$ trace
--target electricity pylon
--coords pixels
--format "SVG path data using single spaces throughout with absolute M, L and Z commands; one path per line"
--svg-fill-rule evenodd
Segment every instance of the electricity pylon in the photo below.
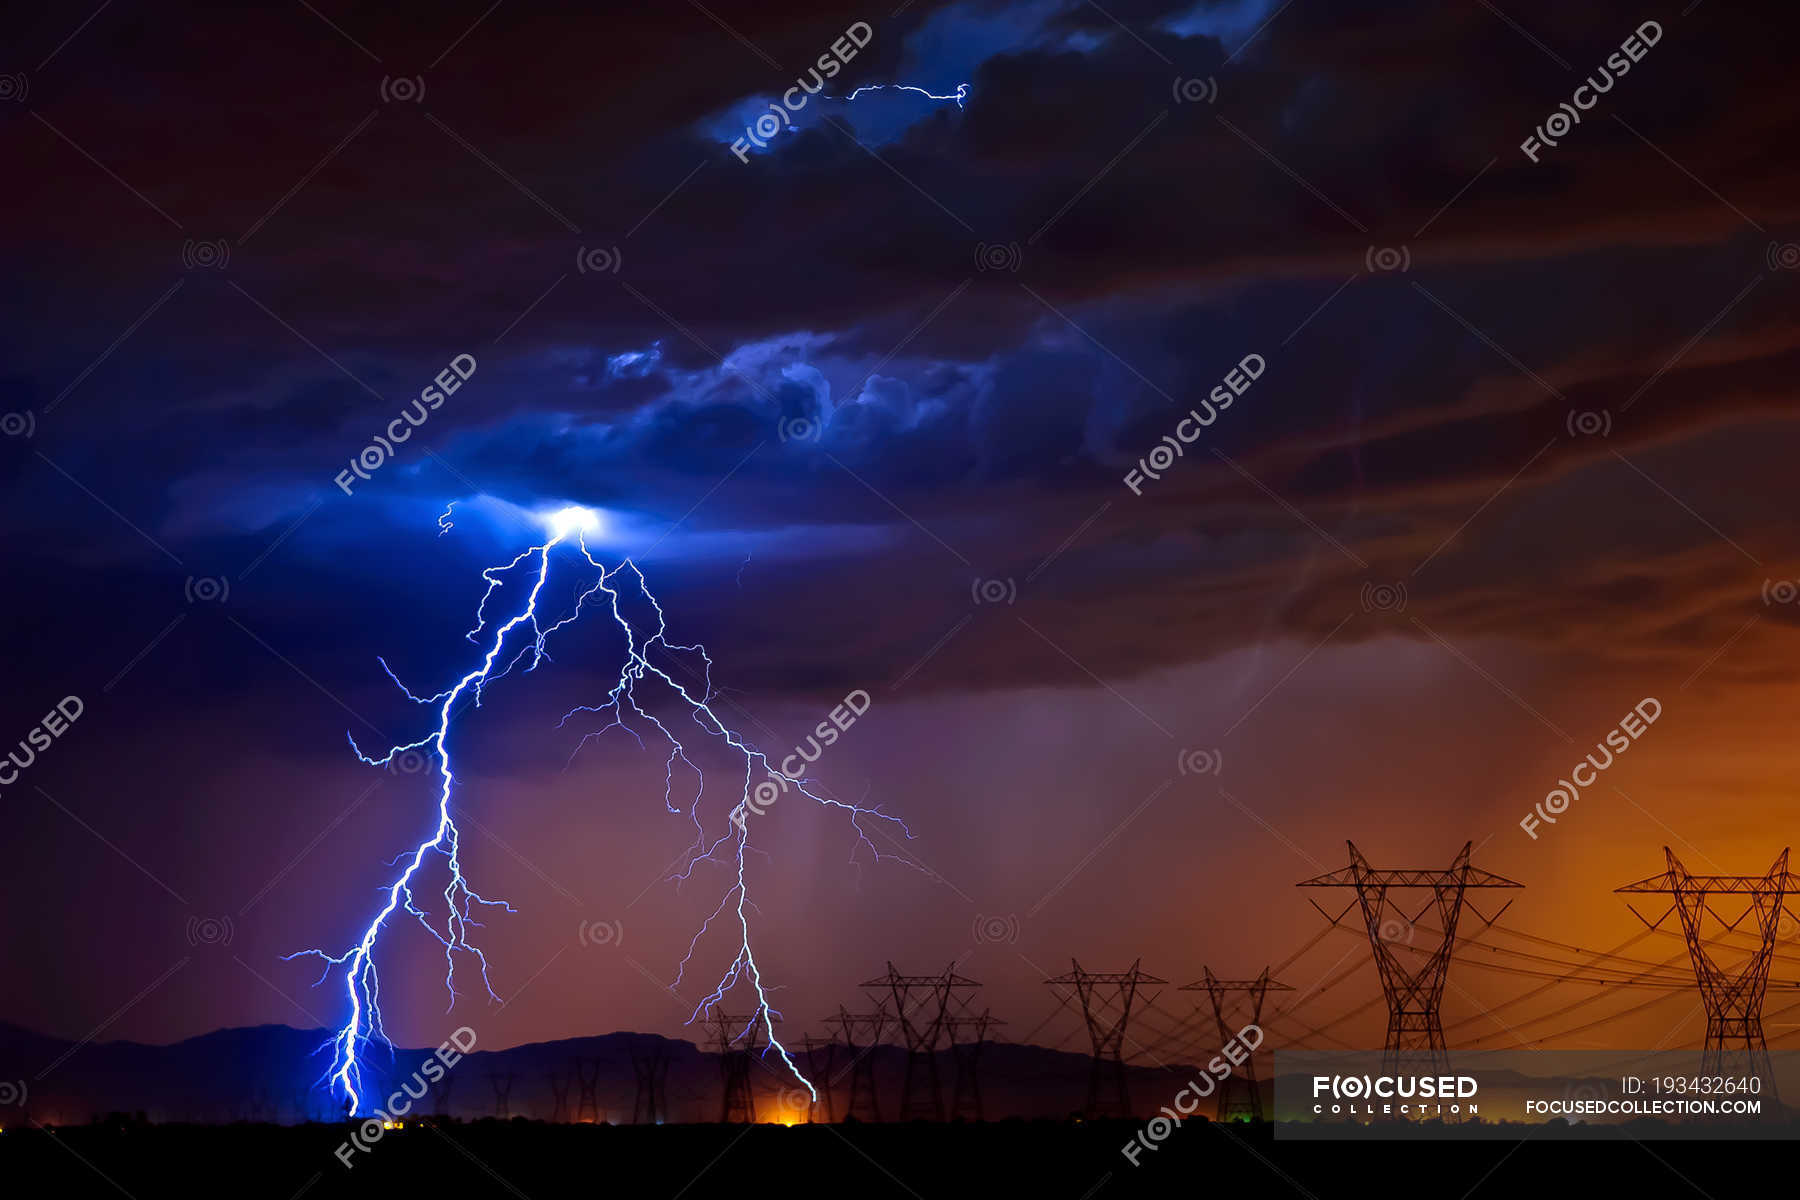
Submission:
M 667 1117 L 666 1081 L 670 1060 L 669 1050 L 666 1043 L 660 1041 L 644 1047 L 634 1040 L 629 1049 L 636 1082 L 632 1123 L 658 1124 Z
M 945 1115 L 936 1055 L 954 990 L 978 988 L 981 984 L 955 974 L 954 963 L 940 975 L 902 975 L 890 960 L 887 975 L 865 982 L 862 987 L 888 987 L 897 1013 L 895 1018 L 908 1051 L 900 1105 L 901 1120 L 920 1118 L 942 1121 Z
M 453 1073 L 447 1072 L 432 1084 L 430 1090 L 433 1101 L 433 1112 L 435 1117 L 445 1119 L 449 1117 L 449 1102 L 452 1085 L 456 1077 Z
M 551 1115 L 549 1119 L 551 1123 L 566 1123 L 568 1119 L 568 1095 L 570 1088 L 570 1083 L 567 1077 L 556 1072 L 548 1072 L 547 1077 L 553 1100 Z
M 993 1017 L 988 1009 L 979 1015 L 948 1017 L 945 1022 L 955 1068 L 950 1115 L 952 1119 L 967 1118 L 980 1123 L 985 1117 L 978 1072 L 980 1055 L 986 1043 L 988 1029 L 1006 1023 Z M 960 1039 L 956 1036 L 963 1031 L 973 1032 L 973 1037 Z
M 826 1123 L 835 1125 L 836 1119 L 832 1095 L 832 1088 L 834 1080 L 833 1069 L 839 1048 L 838 1043 L 832 1038 L 818 1038 L 807 1034 L 802 1040 L 802 1048 L 806 1057 L 809 1078 L 818 1083 L 819 1098 L 807 1105 L 806 1123 L 814 1123 L 817 1108 L 823 1105 Z
M 1335 917 L 1319 909 L 1335 926 L 1354 908 L 1360 906 L 1386 998 L 1389 1016 L 1382 1069 L 1396 1070 L 1402 1065 L 1437 1071 L 1449 1066 L 1440 1010 L 1460 915 L 1466 905 L 1489 926 L 1510 906 L 1510 900 L 1491 917 L 1485 917 L 1465 895 L 1472 890 L 1523 887 L 1519 883 L 1470 865 L 1471 843 L 1466 843 L 1447 870 L 1415 869 L 1375 870 L 1349 841 L 1350 866 L 1300 882 L 1299 887 L 1354 888 L 1358 896 Z M 1434 907 L 1442 933 L 1439 945 L 1414 968 L 1401 960 L 1399 946 L 1412 947 L 1419 919 Z M 1410 913 L 1400 903 L 1389 900 L 1392 892 L 1429 892 L 1431 896 Z
M 510 1118 L 510 1094 L 516 1077 L 513 1073 L 489 1072 L 489 1079 L 494 1090 L 495 1102 L 494 1114 L 496 1118 L 504 1120 Z
M 759 1047 L 759 1039 L 764 1027 L 760 1014 L 732 1016 L 717 1008 L 707 1022 L 714 1027 L 714 1046 L 720 1057 L 723 1090 L 720 1123 L 727 1124 L 740 1120 L 745 1123 L 755 1123 L 754 1093 L 750 1083 L 751 1056 Z
M 1098 973 L 1086 971 L 1072 958 L 1072 972 L 1044 981 L 1051 986 L 1069 985 L 1075 987 L 1092 1044 L 1092 1055 L 1084 1116 L 1090 1119 L 1101 1117 L 1129 1117 L 1132 1113 L 1123 1049 L 1127 1026 L 1140 988 L 1168 982 L 1142 971 L 1140 958 L 1127 973 Z
M 1184 986 L 1179 990 L 1207 992 L 1222 1047 L 1229 1044 L 1241 1031 L 1230 1026 L 1226 1014 L 1233 1006 L 1230 998 L 1238 993 L 1247 997 L 1251 1024 L 1260 1025 L 1264 997 L 1271 991 L 1293 991 L 1289 985 L 1270 980 L 1267 966 L 1254 980 L 1222 980 L 1215 977 L 1208 966 L 1203 966 L 1204 979 Z M 1220 1084 L 1216 1119 L 1221 1122 L 1243 1119 L 1260 1123 L 1264 1118 L 1252 1054 Z
M 873 1012 L 852 1013 L 840 1005 L 838 1016 L 825 1018 L 827 1026 L 835 1025 L 840 1030 L 847 1058 L 850 1081 L 846 1110 L 846 1119 L 880 1122 L 881 1118 L 873 1068 L 875 1051 L 885 1030 L 891 1019 L 884 1005 L 878 1004 Z
M 1632 908 L 1633 914 L 1654 930 L 1672 913 L 1678 913 L 1707 1016 L 1707 1029 L 1701 1069 L 1702 1076 L 1756 1074 L 1766 1079 L 1772 1096 L 1774 1081 L 1762 1023 L 1762 1012 L 1778 929 L 1784 915 L 1796 917 L 1788 899 L 1800 890 L 1800 879 L 1788 870 L 1789 849 L 1784 849 L 1764 876 L 1692 876 L 1665 845 L 1666 871 L 1616 889 L 1617 893 L 1670 895 L 1672 904 L 1652 923 Z M 1730 970 L 1720 967 L 1705 946 L 1704 918 L 1709 913 L 1726 932 L 1733 931 L 1754 913 L 1759 946 L 1742 965 Z M 1729 922 L 1719 914 L 1710 898 L 1729 895 L 1746 897 L 1745 909 Z
M 599 1123 L 601 1115 L 597 1101 L 598 1083 L 602 1065 L 598 1059 L 577 1058 L 573 1061 L 578 1089 L 578 1100 L 575 1112 L 575 1122 L 581 1123 L 585 1114 L 589 1123 Z

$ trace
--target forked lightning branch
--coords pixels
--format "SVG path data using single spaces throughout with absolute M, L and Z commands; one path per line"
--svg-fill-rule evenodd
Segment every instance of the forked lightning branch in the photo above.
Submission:
M 746 859 L 752 826 L 742 813 L 764 809 L 753 794 L 759 779 L 782 778 L 798 794 L 847 816 L 859 848 L 878 861 L 911 862 L 876 848 L 862 822 L 885 822 L 902 838 L 912 837 L 904 823 L 883 811 L 830 798 L 817 784 L 790 775 L 721 720 L 715 711 L 712 660 L 703 646 L 670 641 L 665 612 L 630 558 L 609 569 L 595 559 L 586 539 L 601 528 L 601 514 L 583 507 L 567 507 L 539 518 L 547 536 L 508 562 L 483 571 L 486 585 L 468 639 L 485 648 L 477 663 L 446 688 L 431 695 L 414 694 L 382 661 L 382 668 L 411 701 L 433 710 L 436 717 L 422 738 L 370 755 L 350 741 L 363 762 L 384 767 L 406 756 L 427 755 L 439 768 L 436 801 L 424 839 L 395 861 L 404 865 L 381 892 L 383 901 L 349 948 L 337 954 L 314 948 L 288 957 L 317 956 L 339 974 L 348 1016 L 331 1041 L 332 1060 L 322 1081 L 355 1115 L 365 1112 L 362 1054 L 371 1043 L 389 1045 L 382 1015 L 377 949 L 391 922 L 404 914 L 429 934 L 444 951 L 444 982 L 454 1006 L 460 976 L 473 970 L 489 1000 L 498 1003 L 485 953 L 473 938 L 483 913 L 512 913 L 510 904 L 478 893 L 465 875 L 460 832 L 453 815 L 458 787 L 452 733 L 470 709 L 480 708 L 485 688 L 516 671 L 527 675 L 547 661 L 546 646 L 555 634 L 597 606 L 610 616 L 622 639 L 623 661 L 617 677 L 601 702 L 572 708 L 562 723 L 586 714 L 611 717 L 601 730 L 622 727 L 642 739 L 646 732 L 668 747 L 664 806 L 676 813 L 678 780 L 691 779 L 693 791 L 682 798 L 697 830 L 683 879 L 703 860 L 723 865 L 730 883 L 682 957 L 673 987 L 679 987 L 704 938 L 718 927 L 736 947 L 732 959 L 689 1016 L 690 1023 L 711 1016 L 733 989 L 744 988 L 752 1002 L 740 1034 L 764 1034 L 768 1047 L 816 1100 L 817 1091 L 774 1032 L 778 1018 L 754 950 Z M 701 808 L 705 780 L 688 747 L 655 711 L 660 705 L 681 713 L 743 764 L 736 801 L 714 828 Z M 552 621 L 539 609 L 554 568 L 566 562 L 581 575 L 569 613 Z M 449 878 L 435 910 L 418 894 L 428 862 L 441 866 Z M 698 690 L 670 675 L 651 655 L 697 659 Z M 867 708 L 867 694 L 855 692 L 830 720 L 839 732 Z

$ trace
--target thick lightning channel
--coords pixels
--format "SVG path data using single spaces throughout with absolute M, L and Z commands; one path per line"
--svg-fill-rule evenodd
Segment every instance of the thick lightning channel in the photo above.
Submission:
M 341 967 L 349 1017 L 329 1042 L 332 1061 L 322 1081 L 355 1114 L 363 1109 L 363 1055 L 371 1044 L 390 1045 L 382 1021 L 376 952 L 381 934 L 402 909 L 442 945 L 446 960 L 445 985 L 455 1006 L 459 955 L 472 959 L 491 1002 L 497 1002 L 484 953 L 471 938 L 482 906 L 514 911 L 505 901 L 487 899 L 473 889 L 464 875 L 452 800 L 457 784 L 449 739 L 456 719 L 468 707 L 480 707 L 484 688 L 528 659 L 527 674 L 545 661 L 548 638 L 581 618 L 591 603 L 605 607 L 625 639 L 625 659 L 602 704 L 578 706 L 565 714 L 559 728 L 580 714 L 611 714 L 611 722 L 584 735 L 579 746 L 617 726 L 642 742 L 645 731 L 667 743 L 664 807 L 675 814 L 678 770 L 694 782 L 686 803 L 696 833 L 676 880 L 688 881 L 707 860 L 727 867 L 731 883 L 688 946 L 672 986 L 679 988 L 703 940 L 719 926 L 732 930 L 735 954 L 709 994 L 695 1004 L 688 1023 L 705 1019 L 740 984 L 753 994 L 754 1010 L 739 1036 L 762 1024 L 769 1048 L 816 1099 L 816 1088 L 799 1069 L 773 1027 L 780 1018 L 754 952 L 747 862 L 753 821 L 787 791 L 846 813 L 857 838 L 851 860 L 864 848 L 874 859 L 918 867 L 908 857 L 878 849 L 869 832 L 911 839 L 910 830 L 895 816 L 829 796 L 814 780 L 791 778 L 719 716 L 710 657 L 703 646 L 669 641 L 666 614 L 629 558 L 610 570 L 594 558 L 584 536 L 598 525 L 596 513 L 566 508 L 546 519 L 551 537 L 482 574 L 487 583 L 468 639 L 486 648 L 477 665 L 435 696 L 414 695 L 382 660 L 381 667 L 411 701 L 436 708 L 437 721 L 424 737 L 371 757 L 349 739 L 362 762 L 383 767 L 421 755 L 439 767 L 435 818 L 428 837 L 393 861 L 406 864 L 381 893 L 386 898 L 350 949 L 338 955 L 314 948 L 287 957 L 320 957 L 328 974 Z M 704 775 L 686 745 L 658 711 L 682 715 L 744 764 L 737 802 L 723 813 L 723 832 L 708 829 Z M 540 619 L 539 603 L 558 547 L 577 553 L 594 582 L 578 590 L 572 609 L 553 622 Z M 421 907 L 414 890 L 427 863 L 440 862 L 448 876 L 442 913 Z M 497 625 L 487 612 L 497 593 L 522 582 L 528 584 L 515 612 Z M 643 604 L 654 614 L 653 626 L 627 615 L 630 604 Z M 690 675 L 694 683 L 683 683 L 653 656 Z

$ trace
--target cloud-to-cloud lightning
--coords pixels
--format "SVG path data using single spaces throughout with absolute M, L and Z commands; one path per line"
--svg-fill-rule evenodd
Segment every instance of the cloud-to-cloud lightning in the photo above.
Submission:
M 443 946 L 446 960 L 445 983 L 454 1006 L 459 953 L 473 958 L 488 997 L 497 1003 L 483 952 L 470 938 L 480 906 L 515 911 L 504 901 L 486 899 L 465 879 L 452 803 L 457 784 L 449 740 L 455 719 L 465 708 L 480 706 L 484 688 L 528 659 L 527 674 L 545 661 L 547 640 L 581 617 L 590 602 L 606 607 L 624 638 L 625 660 L 603 703 L 574 708 L 563 717 L 563 726 L 580 714 L 611 714 L 608 724 L 583 736 L 582 743 L 618 726 L 642 740 L 641 728 L 649 727 L 669 745 L 663 802 L 672 813 L 681 811 L 675 800 L 677 763 L 693 773 L 694 791 L 687 803 L 697 835 L 678 878 L 689 879 L 700 861 L 722 862 L 732 872 L 729 886 L 688 947 L 675 979 L 679 987 L 704 937 L 720 923 L 733 929 L 738 949 L 710 993 L 695 1005 L 689 1022 L 703 1018 L 740 983 L 754 991 L 755 1008 L 746 1030 L 760 1021 L 767 1031 L 769 1048 L 810 1092 L 814 1089 L 777 1036 L 762 972 L 753 952 L 746 861 L 754 813 L 761 813 L 771 786 L 847 812 L 859 846 L 876 858 L 911 864 L 905 857 L 878 851 L 862 821 L 890 822 L 901 837 L 912 836 L 898 817 L 826 796 L 813 781 L 782 776 L 766 756 L 723 721 L 713 708 L 712 660 L 703 646 L 668 641 L 666 616 L 635 563 L 626 558 L 610 570 L 594 558 L 585 536 L 600 526 L 594 511 L 571 506 L 543 518 L 550 537 L 482 575 L 487 583 L 469 639 L 487 647 L 478 664 L 445 690 L 430 696 L 415 696 L 382 661 L 383 669 L 413 702 L 437 706 L 436 724 L 424 737 L 372 757 L 350 742 L 363 762 L 384 767 L 407 755 L 423 754 L 437 763 L 439 780 L 435 819 L 429 836 L 394 862 L 406 864 L 383 891 L 385 900 L 351 948 L 340 955 L 310 949 L 287 957 L 316 956 L 341 972 L 350 1014 L 329 1043 L 334 1057 L 322 1082 L 356 1114 L 363 1109 L 362 1053 L 371 1042 L 386 1043 L 375 954 L 379 938 L 397 911 L 406 911 Z M 740 795 L 724 815 L 723 832 L 709 832 L 701 806 L 705 780 L 689 749 L 655 710 L 680 712 L 744 763 Z M 539 602 L 559 546 L 578 556 L 577 570 L 596 573 L 567 615 L 551 623 L 540 619 Z M 449 875 L 441 914 L 420 907 L 414 890 L 424 867 L 436 857 Z M 494 624 L 487 611 L 497 592 L 526 582 L 524 597 L 504 623 Z M 698 686 L 681 683 L 651 657 L 699 659 Z M 625 610 L 640 603 L 654 613 L 653 622 L 636 622 Z
M 964 108 L 964 103 L 970 91 L 970 84 L 961 82 L 952 94 L 934 94 L 924 88 L 913 85 L 889 84 L 866 85 L 856 89 L 845 97 L 825 97 L 829 99 L 841 99 L 845 101 L 851 101 L 866 92 L 885 90 L 894 90 L 915 92 L 935 101 L 954 101 L 959 109 Z

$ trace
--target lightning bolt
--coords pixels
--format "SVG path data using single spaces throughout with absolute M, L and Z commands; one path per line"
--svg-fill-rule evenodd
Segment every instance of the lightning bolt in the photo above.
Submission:
M 865 85 L 856 89 L 846 97 L 825 97 L 828 99 L 852 101 L 865 92 L 888 89 L 916 92 L 934 101 L 954 101 L 959 109 L 964 108 L 964 103 L 970 91 L 970 84 L 960 83 L 953 94 L 934 94 L 923 88 L 912 85 L 888 84 Z
M 712 681 L 713 661 L 703 646 L 669 641 L 665 613 L 636 564 L 627 558 L 610 570 L 592 556 L 584 536 L 599 525 L 598 513 L 570 507 L 546 518 L 550 536 L 505 564 L 483 570 L 487 585 L 467 639 L 487 647 L 478 664 L 449 688 L 431 696 L 415 696 L 381 659 L 382 669 L 412 702 L 437 706 L 437 722 L 424 737 L 371 758 L 349 739 L 360 760 L 385 767 L 404 755 L 423 753 L 435 759 L 440 773 L 435 825 L 426 839 L 393 861 L 407 864 L 385 889 L 385 900 L 351 948 L 339 955 L 312 948 L 284 958 L 319 957 L 326 965 L 320 981 L 341 967 L 349 1017 L 328 1043 L 333 1060 L 321 1082 L 355 1114 L 362 1108 L 362 1054 L 372 1042 L 391 1046 L 383 1027 L 375 952 L 380 934 L 402 909 L 443 945 L 446 961 L 445 985 L 455 1006 L 457 954 L 473 956 L 489 1000 L 498 1004 L 483 951 L 469 938 L 480 906 L 515 911 L 506 901 L 487 899 L 471 888 L 462 871 L 459 831 L 452 816 L 452 795 L 457 785 L 448 739 L 455 719 L 468 706 L 480 707 L 483 689 L 528 659 L 527 674 L 545 661 L 547 639 L 581 617 L 590 603 L 604 607 L 625 638 L 625 660 L 603 704 L 577 706 L 562 717 L 559 729 L 581 714 L 610 714 L 610 722 L 583 735 L 575 751 L 616 726 L 643 743 L 642 727 L 667 744 L 664 808 L 676 814 L 677 765 L 695 781 L 687 805 L 696 836 L 674 878 L 686 882 L 703 861 L 726 865 L 731 883 L 691 941 L 672 986 L 679 988 L 703 940 L 718 924 L 734 930 L 736 953 L 710 992 L 694 1006 L 688 1024 L 703 1020 L 741 983 L 754 992 L 755 1008 L 743 1032 L 761 1021 L 768 1035 L 768 1047 L 816 1100 L 817 1092 L 774 1032 L 778 1018 L 753 949 L 747 860 L 752 820 L 788 791 L 846 813 L 856 836 L 851 861 L 865 848 L 876 862 L 889 861 L 924 870 L 915 861 L 877 848 L 863 822 L 886 823 L 908 840 L 913 836 L 900 818 L 826 795 L 816 781 L 790 776 L 721 719 L 713 706 L 720 696 Z M 659 701 L 691 719 L 705 737 L 720 742 L 744 764 L 740 794 L 716 836 L 703 816 L 704 776 L 675 730 L 653 711 Z M 596 573 L 567 615 L 550 624 L 540 619 L 538 606 L 557 548 L 565 547 Z M 415 902 L 414 885 L 427 862 L 440 858 L 449 875 L 441 920 Z M 487 606 L 517 575 L 530 582 L 520 605 L 502 624 L 491 624 Z M 654 654 L 697 675 L 698 685 L 684 684 L 651 658 Z M 655 620 L 640 627 L 625 612 L 626 600 L 647 605 Z M 639 688 L 655 692 L 640 699 Z

